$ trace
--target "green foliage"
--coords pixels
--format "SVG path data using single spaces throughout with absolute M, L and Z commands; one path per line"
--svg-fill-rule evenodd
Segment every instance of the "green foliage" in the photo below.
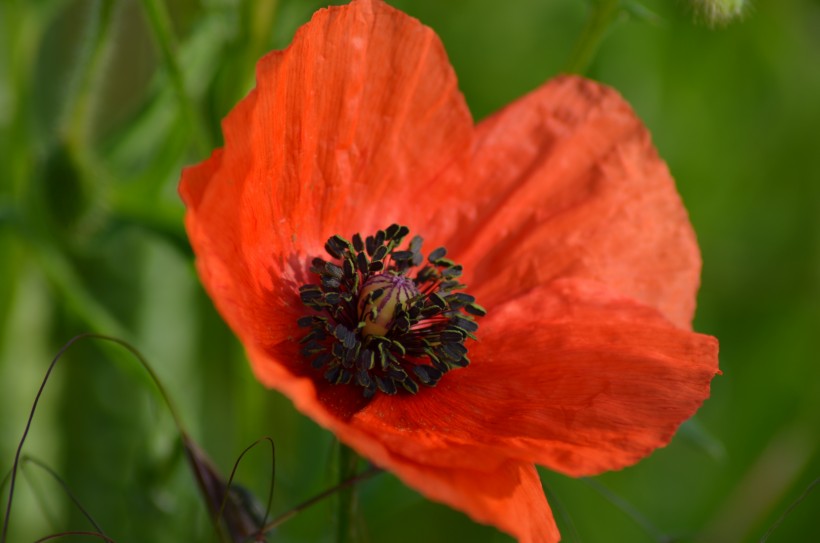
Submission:
M 240 346 L 215 312 L 197 280 L 182 224 L 183 209 L 175 190 L 182 166 L 202 160 L 221 139 L 220 118 L 253 86 L 253 63 L 263 52 L 284 45 L 321 2 L 314 0 L 249 1 L 233 0 L 183 1 L 3 0 L 0 11 L 0 472 L 8 470 L 39 380 L 58 346 L 79 332 L 94 331 L 127 338 L 146 354 L 177 404 L 192 434 L 225 473 L 246 445 L 267 434 L 276 440 L 277 472 L 274 513 L 279 513 L 335 483 L 332 437 L 252 378 Z M 715 380 L 711 399 L 671 445 L 633 468 L 596 479 L 619 501 L 582 482 L 543 472 L 566 541 L 659 541 L 628 513 L 634 508 L 659 533 L 681 541 L 757 541 L 820 473 L 820 181 L 817 164 L 820 118 L 820 4 L 811 0 L 757 2 L 744 19 L 718 31 L 694 23 L 679 1 L 653 0 L 631 8 L 606 35 L 586 74 L 619 88 L 649 126 L 678 183 L 701 243 L 705 264 L 696 329 L 720 337 L 723 375 Z M 25 449 L 59 472 L 98 523 L 117 541 L 215 541 L 206 509 L 185 464 L 171 420 L 141 374 L 108 349 L 89 343 L 73 347 L 55 374 Z M 394 4 L 433 27 L 442 37 L 475 117 L 481 119 L 562 70 L 585 23 L 586 5 L 572 0 L 397 0 Z M 356 528 L 372 541 L 507 541 L 506 537 L 442 506 L 428 502 L 387 474 L 362 483 L 359 498 L 364 526 Z M 34 468 L 18 487 L 9 541 L 30 541 L 52 532 L 90 527 L 53 480 Z M 819 540 L 820 493 L 814 491 L 795 507 L 768 539 L 769 543 Z M 306 510 L 277 530 L 275 541 L 323 541 L 333 536 L 331 502 Z M 269 457 L 251 453 L 237 477 L 260 498 L 267 493 Z

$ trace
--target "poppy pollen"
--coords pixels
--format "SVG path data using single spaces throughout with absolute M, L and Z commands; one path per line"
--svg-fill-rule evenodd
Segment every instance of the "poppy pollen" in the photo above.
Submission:
M 446 250 L 442 247 L 430 252 L 426 263 L 421 252 L 422 237 L 414 236 L 405 249 L 398 249 L 409 233 L 409 228 L 395 224 L 363 239 L 357 232 L 350 241 L 339 235 L 331 236 L 325 245 L 325 250 L 336 262 L 314 257 L 310 271 L 319 276 L 319 283 L 300 286 L 300 298 L 305 305 L 318 313 L 299 318 L 298 325 L 310 329 L 301 340 L 302 354 L 316 370 L 324 370 L 323 377 L 332 384 L 350 384 L 361 387 L 366 398 L 373 397 L 378 390 L 391 396 L 402 390 L 415 395 L 420 389 L 419 384 L 435 386 L 447 371 L 469 365 L 465 340 L 474 339 L 478 326 L 474 318 L 486 315 L 486 310 L 475 302 L 475 298 L 460 291 L 466 287 L 457 280 L 463 271 L 461 266 L 446 258 Z

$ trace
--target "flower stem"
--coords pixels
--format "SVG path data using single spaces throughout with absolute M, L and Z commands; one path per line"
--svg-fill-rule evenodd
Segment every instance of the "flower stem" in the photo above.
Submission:
M 67 102 L 64 132 L 70 148 L 75 153 L 83 151 L 88 142 L 88 134 L 91 117 L 92 103 L 95 96 L 95 83 L 100 75 L 100 70 L 104 62 L 110 29 L 115 6 L 115 2 L 111 0 L 100 0 L 92 6 L 92 18 L 88 30 L 88 37 L 78 63 L 78 72 L 76 81 Z
M 635 522 L 655 541 L 659 543 L 665 543 L 673 540 L 672 538 L 664 533 L 630 503 L 613 492 L 595 479 L 588 477 L 582 477 L 581 480 L 596 491 L 611 503 L 631 518 Z
M 352 485 L 341 487 L 338 493 L 337 514 L 337 532 L 336 543 L 348 543 L 353 541 L 354 518 L 356 506 L 356 500 L 355 489 Z M 339 467 L 338 480 L 340 486 L 355 475 L 359 459 L 358 455 L 351 449 L 339 441 Z
M 612 24 L 622 12 L 621 0 L 594 0 L 587 20 L 581 35 L 575 45 L 568 61 L 564 67 L 564 72 L 581 74 L 585 72 L 595 55 L 604 36 Z
M 191 97 L 186 89 L 184 77 L 175 52 L 176 46 L 171 25 L 171 21 L 165 5 L 162 0 L 142 0 L 143 7 L 146 14 L 148 23 L 153 33 L 160 51 L 163 62 L 167 70 L 176 94 L 182 114 L 193 129 L 193 135 L 199 151 L 204 154 L 214 147 L 206 125 Z

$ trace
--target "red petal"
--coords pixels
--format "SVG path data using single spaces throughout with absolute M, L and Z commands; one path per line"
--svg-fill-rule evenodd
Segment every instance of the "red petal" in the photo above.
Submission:
M 357 388 L 318 384 L 318 388 L 311 380 L 294 376 L 276 362 L 286 356 L 291 347 L 285 344 L 278 346 L 272 361 L 269 353 L 248 350 L 258 377 L 263 383 L 275 387 L 289 396 L 300 410 L 333 432 L 342 440 L 379 466 L 396 474 L 408 485 L 430 498 L 465 512 L 476 521 L 492 525 L 515 536 L 523 543 L 556 543 L 560 537 L 533 464 L 506 459 L 489 450 L 477 451 L 449 443 L 437 460 L 430 462 L 429 454 L 414 455 L 418 446 L 423 452 L 430 439 L 408 447 L 385 442 L 379 426 L 372 426 L 350 417 L 362 407 L 361 393 Z
M 367 233 L 399 221 L 417 229 L 427 216 L 424 205 L 406 206 L 407 199 L 418 196 L 419 183 L 437 178 L 443 171 L 457 172 L 455 157 L 467 158 L 473 124 L 441 43 L 430 28 L 379 1 L 361 0 L 317 12 L 310 23 L 300 29 L 289 49 L 264 56 L 257 68 L 257 86 L 224 120 L 225 147 L 208 160 L 184 171 L 179 189 L 188 209 L 186 224 L 202 280 L 223 315 L 245 344 L 274 345 L 293 335 L 293 322 L 304 309 L 294 294 L 300 284 L 310 281 L 305 272 L 312 257 L 323 255 L 324 240 L 336 233 L 348 236 L 357 231 Z
M 466 282 L 484 306 L 560 277 L 578 277 L 597 280 L 632 298 L 655 307 L 678 326 L 688 328 L 693 315 L 700 270 L 700 256 L 692 228 L 665 163 L 658 157 L 645 127 L 616 91 L 580 77 L 563 77 L 554 80 L 478 125 L 468 186 L 455 191 L 464 202 L 464 214 L 471 227 L 458 230 L 450 243 L 455 257 L 464 265 Z
M 394 456 L 386 467 L 397 474 L 404 482 L 429 498 L 449 505 L 468 514 L 473 520 L 494 526 L 516 537 L 520 543 L 555 543 L 561 539 L 543 491 L 537 471 L 532 464 L 508 461 L 493 471 L 477 471 L 455 468 L 436 468 Z
M 381 1 L 361 0 L 344 6 L 320 10 L 298 33 L 288 50 L 262 58 L 257 69 L 259 104 L 254 116 L 258 130 L 248 135 L 246 123 L 226 122 L 226 138 L 248 139 L 260 158 L 261 173 L 273 186 L 280 204 L 276 218 L 284 222 L 289 234 L 315 233 L 321 241 L 337 232 L 344 235 L 381 228 L 400 218 L 411 224 L 418 207 L 413 210 L 402 209 L 405 196 L 415 196 L 419 182 L 434 178 L 458 157 L 464 157 L 471 140 L 472 120 L 441 42 L 432 30 Z
M 713 338 L 677 329 L 653 310 L 589 282 L 564 280 L 502 305 L 482 321 L 479 341 L 470 348 L 471 366 L 451 372 L 432 390 L 426 389 L 415 396 L 379 397 L 355 416 L 355 424 L 379 435 L 385 446 L 423 462 L 464 466 L 497 465 L 505 456 L 538 463 L 570 475 L 587 475 L 630 465 L 669 441 L 679 424 L 691 416 L 709 394 L 709 383 L 717 371 L 717 343 Z
M 290 395 L 297 407 L 361 452 L 427 495 L 468 512 L 475 519 L 495 525 L 525 541 L 555 541 L 559 538 L 530 461 L 536 461 L 573 475 L 627 465 L 665 442 L 708 394 L 708 383 L 716 369 L 716 346 L 713 339 L 677 330 L 651 309 L 613 294 L 613 289 L 655 307 L 680 326 L 689 325 L 700 262 L 693 234 L 665 166 L 656 156 L 643 126 L 615 92 L 573 77 L 553 82 L 480 125 L 468 186 L 462 173 L 472 125 L 441 44 L 429 29 L 378 1 L 361 0 L 319 12 L 297 35 L 290 49 L 264 57 L 258 67 L 258 87 L 224 120 L 225 148 L 183 174 L 180 191 L 188 207 L 186 223 L 202 280 L 224 317 L 244 342 L 259 380 Z M 452 231 L 452 254 L 461 254 L 483 304 L 494 307 L 482 324 L 481 341 L 471 349 L 472 367 L 449 374 L 437 388 L 412 397 L 379 398 L 363 410 L 360 393 L 353 387 L 332 387 L 306 371 L 293 338 L 295 321 L 304 311 L 296 293 L 298 285 L 307 282 L 306 266 L 330 234 L 368 231 L 396 221 L 434 239 Z M 543 285 L 559 277 L 593 278 L 609 286 L 602 290 L 579 281 Z M 537 286 L 526 298 L 500 303 Z M 439 201 L 447 213 L 432 213 Z

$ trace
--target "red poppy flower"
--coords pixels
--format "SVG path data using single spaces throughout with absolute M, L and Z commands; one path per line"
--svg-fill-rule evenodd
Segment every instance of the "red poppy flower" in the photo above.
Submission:
M 664 444 L 709 394 L 709 382 L 717 371 L 717 341 L 690 331 L 701 262 L 693 231 L 665 164 L 658 157 L 646 129 L 616 91 L 579 77 L 559 77 L 475 126 L 440 41 L 430 28 L 377 0 L 357 0 L 348 5 L 321 10 L 296 35 L 289 49 L 264 56 L 257 66 L 257 86 L 223 121 L 225 146 L 201 164 L 185 169 L 179 189 L 187 207 L 186 223 L 202 281 L 220 311 L 244 345 L 259 381 L 286 394 L 301 410 L 354 449 L 433 500 L 444 502 L 527 542 L 555 542 L 560 538 L 533 464 L 578 477 L 628 466 Z M 460 333 L 458 352 L 469 349 L 469 366 L 442 375 L 436 387 L 421 386 L 417 393 L 390 389 L 388 379 L 374 390 L 371 377 L 343 377 L 342 358 L 330 363 L 332 382 L 306 356 L 327 349 L 321 364 L 345 350 L 330 344 L 350 340 L 350 346 L 393 332 L 345 328 L 334 338 L 319 332 L 305 352 L 303 325 L 318 322 L 303 300 L 313 295 L 339 298 L 339 276 L 365 278 L 352 255 L 364 252 L 362 240 L 329 242 L 332 259 L 326 261 L 326 241 L 336 234 L 373 233 L 394 223 L 405 225 L 432 247 L 446 246 L 471 293 L 488 312 L 472 322 L 458 306 L 403 331 L 419 340 L 437 324 L 438 339 Z M 400 372 L 433 367 L 417 353 L 384 354 Z M 347 311 L 369 312 L 377 296 L 357 282 L 358 300 L 347 301 Z M 300 285 L 320 282 L 328 289 L 315 288 L 300 300 Z M 396 302 L 425 297 L 420 286 Z M 411 257 L 409 251 L 391 252 L 394 263 Z M 473 299 L 445 293 L 462 307 Z M 430 296 L 415 311 L 427 312 Z

